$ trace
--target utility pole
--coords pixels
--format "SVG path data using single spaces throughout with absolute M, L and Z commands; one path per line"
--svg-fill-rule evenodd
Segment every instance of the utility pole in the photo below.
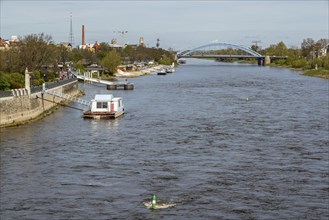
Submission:
M 261 42 L 260 40 L 255 40 L 251 42 L 254 43 L 258 48 L 258 43 L 262 43 Z
M 256 52 L 261 49 L 259 48 L 258 43 L 262 43 L 261 42 L 260 40 L 255 40 L 251 42 L 254 43 L 256 48 L 255 47 L 256 51 Z
M 118 32 L 113 31 L 116 33 L 121 33 L 122 37 L 122 49 L 124 49 L 124 37 L 125 33 L 128 33 L 128 31 L 116 31 Z

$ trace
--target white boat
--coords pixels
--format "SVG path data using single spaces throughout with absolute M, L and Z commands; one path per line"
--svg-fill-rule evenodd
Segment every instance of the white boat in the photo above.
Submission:
M 91 118 L 95 119 L 106 118 L 104 119 L 116 118 L 124 114 L 124 106 L 121 97 L 115 97 L 114 98 L 112 94 L 96 94 L 94 99 L 91 100 L 90 110 L 89 108 L 88 110 L 83 112 L 83 117 L 86 118 Z
M 179 59 L 178 62 L 180 64 L 186 64 L 186 60 L 184 59 Z
M 162 68 L 164 69 L 160 69 L 160 71 L 158 71 L 157 75 L 166 75 L 167 71 L 166 73 L 166 69 Z
M 166 73 L 174 73 L 175 72 L 175 68 L 173 67 L 169 67 L 167 68 L 166 69 Z

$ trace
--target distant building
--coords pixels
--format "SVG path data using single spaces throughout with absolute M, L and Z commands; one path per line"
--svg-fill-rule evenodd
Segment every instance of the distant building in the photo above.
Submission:
M 325 56 L 328 54 L 329 54 L 329 45 L 328 43 L 325 47 L 320 50 L 320 54 L 319 55 L 320 57 Z
M 145 47 L 145 45 L 144 38 L 142 37 L 140 37 L 139 42 L 139 46 Z
M 100 49 L 100 45 L 96 40 L 95 43 L 91 44 L 92 43 L 87 43 L 83 45 L 79 45 L 78 48 L 84 50 L 88 50 L 94 52 L 99 49 Z
M 101 74 L 104 73 L 105 70 L 103 66 L 98 65 L 94 63 L 95 64 L 92 64 L 86 67 L 85 70 L 91 72 L 92 74 L 94 73 L 98 74 L 98 78 L 100 74 L 101 72 Z
M 112 48 L 122 48 L 122 45 L 118 44 L 118 42 L 116 38 L 112 38 L 111 43 L 108 45 Z
M 5 40 L 0 37 L 0 50 L 7 50 L 11 48 L 20 44 L 21 43 L 19 39 L 18 40 L 17 36 L 11 36 L 11 39 L 9 40 Z
M 4 40 L 1 38 L 0 39 L 0 50 L 5 50 L 10 49 L 10 45 L 8 41 Z

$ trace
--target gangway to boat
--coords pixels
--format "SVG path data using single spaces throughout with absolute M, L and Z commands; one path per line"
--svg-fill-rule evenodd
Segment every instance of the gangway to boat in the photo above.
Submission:
M 59 92 L 49 90 L 45 89 L 47 90 L 43 90 L 43 94 L 44 93 L 57 97 L 58 97 L 65 100 L 70 101 L 72 101 L 81 105 L 90 106 L 91 102 L 89 101 L 87 101 L 83 99 L 68 95 L 67 94 L 63 95 L 58 93 Z
M 116 83 L 112 82 L 106 80 L 102 80 L 94 78 L 92 78 L 82 75 L 78 74 L 74 74 L 77 78 L 83 80 L 92 82 L 104 84 L 109 85 L 113 85 Z

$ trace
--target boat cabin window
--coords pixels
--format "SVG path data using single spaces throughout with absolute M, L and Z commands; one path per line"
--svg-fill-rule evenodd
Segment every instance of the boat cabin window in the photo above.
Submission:
M 97 102 L 97 108 L 107 108 L 108 107 L 108 103 L 106 102 Z

